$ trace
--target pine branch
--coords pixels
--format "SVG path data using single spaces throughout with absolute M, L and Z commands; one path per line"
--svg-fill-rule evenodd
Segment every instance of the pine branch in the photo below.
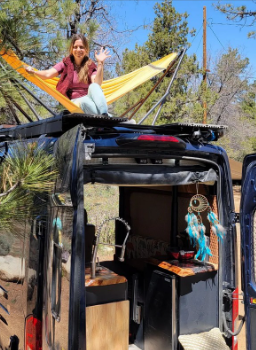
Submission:
M 12 46 L 16 49 L 17 53 L 19 53 L 21 59 L 23 59 L 24 56 L 22 52 L 18 46 L 13 38 L 7 33 L 6 29 L 3 29 L 1 32 L 1 33 L 3 36 L 3 41 L 4 43 L 5 39 L 10 42 Z
M 19 186 L 21 182 L 19 181 L 17 182 L 15 182 L 17 183 L 10 188 L 10 189 L 3 193 L 0 193 L 0 198 L 4 196 L 6 196 L 12 192 Z M 1 205 L 1 201 L 0 203 Z

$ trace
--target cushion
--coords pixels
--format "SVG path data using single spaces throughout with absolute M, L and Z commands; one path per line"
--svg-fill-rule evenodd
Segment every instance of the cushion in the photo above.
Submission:
M 185 350 L 219 350 L 228 350 L 230 349 L 226 344 L 219 328 L 214 328 L 210 330 L 210 331 L 197 334 L 181 335 L 178 337 L 179 341 Z

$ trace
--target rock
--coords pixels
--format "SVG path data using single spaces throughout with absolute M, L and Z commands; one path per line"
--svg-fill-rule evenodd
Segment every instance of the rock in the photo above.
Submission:
M 62 267 L 63 271 L 65 274 L 68 280 L 69 280 L 70 274 L 71 260 L 71 256 L 70 254 L 66 263 L 62 263 Z
M 33 269 L 29 268 L 28 271 L 28 278 L 27 276 L 28 283 L 27 298 L 28 300 L 32 300 L 33 295 L 35 286 L 37 285 L 36 271 Z
M 5 281 L 12 282 L 23 282 L 23 281 L 25 277 L 25 261 L 20 258 L 11 256 L 12 255 L 8 255 L 4 256 L 0 256 L 0 279 Z
M 68 251 L 63 251 L 62 254 L 62 263 L 67 263 L 68 260 L 70 255 Z

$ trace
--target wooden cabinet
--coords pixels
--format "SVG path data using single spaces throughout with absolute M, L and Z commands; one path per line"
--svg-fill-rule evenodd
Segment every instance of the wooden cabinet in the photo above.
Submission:
M 106 304 L 92 306 L 86 307 L 86 336 L 87 350 L 128 350 L 129 340 L 129 300 L 123 300 L 125 301 L 114 302 Z

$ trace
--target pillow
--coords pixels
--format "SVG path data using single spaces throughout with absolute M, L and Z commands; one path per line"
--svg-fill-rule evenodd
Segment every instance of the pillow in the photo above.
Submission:
M 230 349 L 226 344 L 219 328 L 214 328 L 210 330 L 210 331 L 197 334 L 180 335 L 178 338 L 180 342 L 184 349 L 185 350 L 216 350 L 214 349 L 223 350 L 228 350 Z

